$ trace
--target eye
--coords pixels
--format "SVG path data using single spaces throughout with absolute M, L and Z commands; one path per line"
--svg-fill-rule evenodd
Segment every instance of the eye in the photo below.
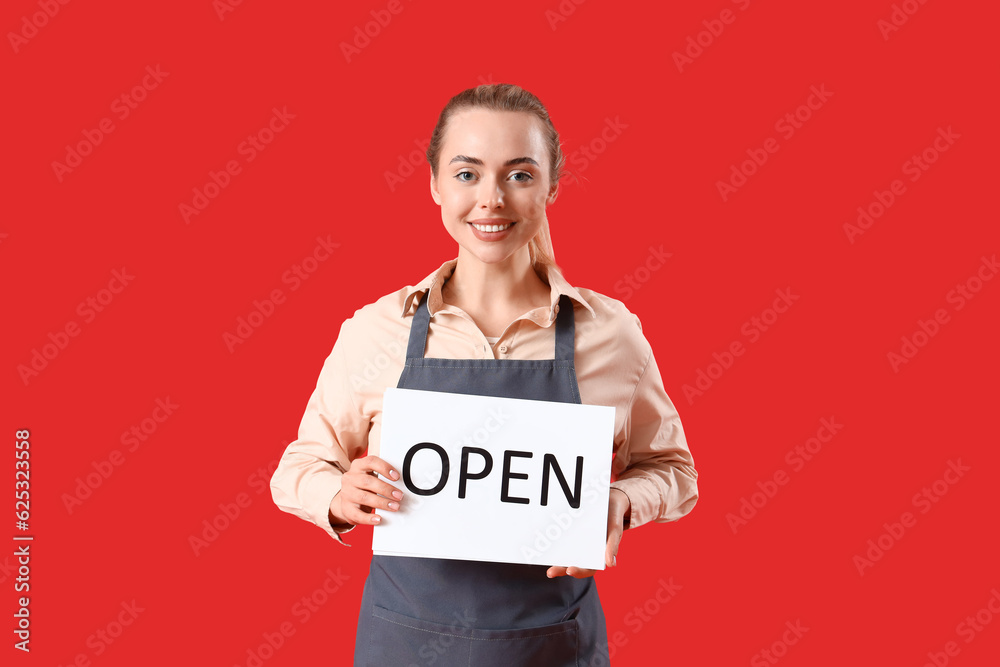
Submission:
M 470 171 L 461 171 L 454 176 L 461 182 L 470 182 L 473 178 L 463 178 L 463 176 L 469 176 L 474 178 L 475 174 Z
M 528 182 L 533 180 L 533 176 L 529 172 L 519 171 L 521 172 L 516 172 L 509 177 L 520 182 Z M 525 177 L 519 179 L 515 177 L 519 176 Z

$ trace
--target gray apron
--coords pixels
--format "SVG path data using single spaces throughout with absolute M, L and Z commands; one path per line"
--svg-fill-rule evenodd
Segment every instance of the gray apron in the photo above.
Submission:
M 608 646 L 604 614 L 593 577 L 578 579 L 568 576 L 548 579 L 545 566 L 444 559 L 373 555 L 363 594 L 356 637 L 354 667 L 409 667 L 418 665 L 492 667 L 609 665 Z M 550 360 L 506 360 L 432 359 L 423 357 L 430 317 L 424 295 L 413 317 L 405 364 L 397 386 L 401 388 L 573 403 L 581 403 L 574 366 L 574 320 L 572 300 L 563 294 L 555 326 L 555 358 Z

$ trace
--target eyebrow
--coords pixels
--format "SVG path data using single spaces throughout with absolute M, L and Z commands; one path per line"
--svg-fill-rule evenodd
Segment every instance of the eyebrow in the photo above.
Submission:
M 529 164 L 538 167 L 539 165 L 537 161 L 530 157 L 524 156 L 523 157 L 513 158 L 505 162 L 503 166 L 507 167 L 519 164 Z M 457 155 L 449 161 L 449 165 L 458 162 L 464 162 L 482 166 L 484 166 L 484 162 L 478 158 L 461 155 Z

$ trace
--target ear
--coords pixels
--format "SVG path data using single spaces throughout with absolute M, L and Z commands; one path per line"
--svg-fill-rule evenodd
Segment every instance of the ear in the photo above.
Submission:
M 554 203 L 558 195 L 559 189 L 559 183 L 557 182 L 550 186 L 549 192 L 546 198 L 546 205 L 550 205 Z
M 432 197 L 436 204 L 440 206 L 442 202 L 441 195 L 439 191 L 437 186 L 437 182 L 432 170 L 431 169 L 430 182 L 430 188 Z

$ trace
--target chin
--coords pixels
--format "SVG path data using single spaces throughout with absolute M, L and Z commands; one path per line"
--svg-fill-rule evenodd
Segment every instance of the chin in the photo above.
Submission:
M 510 259 L 517 254 L 521 247 L 513 248 L 508 246 L 504 248 L 479 248 L 464 246 L 465 254 L 470 258 L 474 258 L 484 264 L 500 264 Z

